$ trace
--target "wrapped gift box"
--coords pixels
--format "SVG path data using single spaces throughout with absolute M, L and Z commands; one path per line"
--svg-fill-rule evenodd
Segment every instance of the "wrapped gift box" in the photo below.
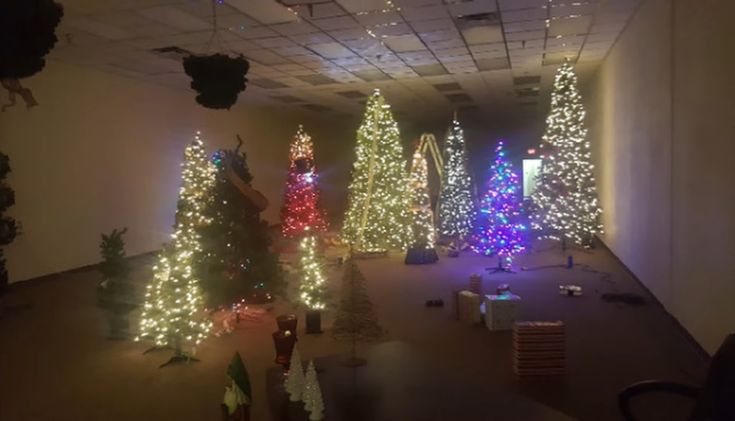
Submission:
M 510 293 L 506 293 L 498 295 L 485 295 L 485 324 L 489 330 L 511 330 L 516 322 L 519 304 L 520 306 L 521 297 Z
M 460 291 L 458 295 L 458 317 L 461 322 L 473 324 L 481 322 L 480 303 L 480 295 L 469 291 Z
M 565 326 L 560 320 L 553 322 L 519 322 L 514 325 L 513 334 L 513 371 L 520 376 L 557 375 L 564 374 L 566 366 L 565 337 Z

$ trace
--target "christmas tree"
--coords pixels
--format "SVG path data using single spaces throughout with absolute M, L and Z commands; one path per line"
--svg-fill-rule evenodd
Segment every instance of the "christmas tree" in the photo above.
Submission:
M 433 263 L 439 259 L 434 248 L 435 238 L 433 215 L 428 188 L 428 172 L 426 159 L 417 147 L 414 155 L 409 177 L 409 185 L 408 190 L 411 239 L 405 260 L 405 264 L 418 264 Z
M 601 209 L 598 204 L 598 200 L 593 173 L 593 166 L 590 161 L 590 146 L 586 139 L 587 130 L 583 127 L 585 112 L 577 86 L 577 78 L 571 65 L 566 61 L 559 69 L 555 77 L 551 99 L 551 108 L 541 146 L 542 162 L 537 188 L 532 197 L 533 207 L 531 217 L 532 228 L 541 232 L 541 237 L 561 240 L 564 248 L 567 240 L 579 244 L 589 244 L 595 234 L 602 233 L 603 228 L 600 221 Z
M 202 142 L 198 132 L 195 140 L 186 148 L 182 174 L 183 183 L 180 189 L 175 228 L 171 243 L 159 255 L 159 262 L 154 268 L 154 281 L 146 286 L 145 302 L 140 324 L 140 334 L 134 339 L 152 339 L 158 347 L 168 346 L 175 350 L 174 361 L 183 357 L 182 342 L 200 343 L 206 336 L 212 324 L 202 313 L 204 306 L 199 279 L 194 268 L 197 257 L 201 251 L 199 231 L 211 221 L 204 212 L 213 182 L 213 169 L 206 156 Z
M 471 226 L 474 216 L 474 209 L 471 178 L 468 167 L 468 158 L 462 129 L 456 117 L 449 128 L 444 151 L 444 166 L 442 174 L 438 208 L 439 231 L 441 235 L 458 239 L 463 239 L 471 232 Z
M 520 204 L 519 200 L 520 188 L 518 176 L 512 169 L 505 155 L 502 139 L 495 148 L 495 159 L 491 166 L 486 192 L 481 200 L 473 234 L 470 242 L 473 249 L 477 252 L 484 255 L 497 255 L 499 259 L 499 267 L 506 267 L 511 263 L 512 257 L 525 249 L 522 238 L 522 233 L 525 228 L 519 221 L 520 217 Z
M 295 402 L 302 400 L 305 389 L 305 381 L 300 354 L 297 347 L 294 346 L 291 356 L 289 372 L 284 385 L 286 391 L 290 397 L 290 401 Z
M 304 401 L 304 409 L 310 412 L 309 420 L 314 421 L 318 421 L 324 419 L 324 403 L 313 359 L 308 364 L 305 381 L 305 387 L 303 399 Z
M 299 249 L 300 255 L 300 273 L 301 277 L 300 290 L 300 301 L 310 310 L 323 310 L 325 306 L 326 286 L 324 277 L 322 272 L 323 268 L 323 263 L 321 257 L 317 252 L 317 247 L 316 236 L 311 235 L 302 239 Z
M 216 169 L 214 186 L 212 190 L 212 199 L 205 212 L 212 222 L 203 230 L 203 255 L 201 264 L 208 306 L 230 305 L 243 299 L 255 303 L 270 300 L 271 293 L 280 292 L 282 285 L 282 278 L 278 264 L 277 256 L 269 250 L 271 240 L 269 235 L 267 222 L 261 219 L 260 213 L 267 205 L 265 198 L 249 186 L 253 178 L 247 165 L 245 152 L 240 151 L 243 142 L 238 138 L 238 146 L 234 149 L 217 151 L 213 156 L 212 161 Z
M 292 142 L 290 149 L 290 161 L 283 206 L 281 212 L 282 234 L 287 237 L 301 236 L 308 227 L 309 233 L 317 231 L 325 231 L 327 227 L 324 211 L 319 208 L 319 191 L 317 187 L 317 174 L 314 162 L 313 144 L 309 135 L 300 127 Z
M 227 369 L 227 376 L 232 384 L 226 388 L 223 400 L 224 419 L 229 420 L 250 420 L 250 408 L 252 401 L 252 395 L 249 375 L 246 369 L 239 352 L 236 351 Z
M 377 88 L 367 101 L 365 115 L 357 133 L 356 160 L 353 165 L 351 182 L 349 186 L 349 200 L 342 233 L 343 239 L 359 252 L 384 251 L 390 249 L 405 249 L 408 238 L 406 195 L 407 180 L 399 129 L 388 106 Z
M 375 340 L 382 336 L 383 331 L 378 323 L 377 316 L 367 294 L 364 278 L 353 257 L 349 257 L 345 263 L 345 267 L 340 301 L 332 328 L 332 334 L 335 339 L 349 341 L 351 345 L 351 358 L 347 361 L 348 365 L 356 366 L 363 365 L 365 361 L 357 357 L 357 342 Z

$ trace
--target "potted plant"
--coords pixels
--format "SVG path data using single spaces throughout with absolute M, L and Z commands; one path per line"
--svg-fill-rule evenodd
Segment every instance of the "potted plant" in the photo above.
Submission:
M 108 235 L 102 234 L 102 240 L 100 244 L 100 250 L 103 260 L 98 266 L 98 270 L 102 273 L 103 279 L 98 286 L 98 305 L 108 313 L 110 332 L 110 339 L 126 339 L 128 335 L 129 322 L 128 315 L 137 305 L 133 296 L 133 287 L 129 280 L 130 266 L 125 253 L 123 236 L 127 231 L 127 227 L 121 230 L 115 229 Z

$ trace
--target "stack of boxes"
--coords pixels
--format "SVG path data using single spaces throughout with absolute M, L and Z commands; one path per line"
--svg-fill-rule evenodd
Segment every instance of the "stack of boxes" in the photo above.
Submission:
M 516 322 L 513 328 L 513 368 L 515 373 L 520 376 L 553 375 L 565 374 L 565 326 L 562 321 L 555 322 Z

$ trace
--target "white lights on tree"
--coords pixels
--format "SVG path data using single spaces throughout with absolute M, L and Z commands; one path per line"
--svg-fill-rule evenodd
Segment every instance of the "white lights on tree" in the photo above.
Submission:
M 439 197 L 438 212 L 439 233 L 444 236 L 463 239 L 470 233 L 474 214 L 474 207 L 472 191 L 472 183 L 468 167 L 468 160 L 463 131 L 456 117 L 448 131 L 444 153 L 444 167 L 442 173 L 441 185 Z
M 352 178 L 349 188 L 349 200 L 342 233 L 343 240 L 352 246 L 354 250 L 361 252 L 384 251 L 390 249 L 405 249 L 409 232 L 407 224 L 406 193 L 407 181 L 405 163 L 398 127 L 387 104 L 377 88 L 367 101 L 365 114 L 357 133 L 356 158 L 352 170 Z
M 536 191 L 532 194 L 533 206 L 530 222 L 533 229 L 539 231 L 542 238 L 551 238 L 561 240 L 563 245 L 568 241 L 579 244 L 590 244 L 593 235 L 603 233 L 603 228 L 600 219 L 602 211 L 599 206 L 590 154 L 590 146 L 586 138 L 587 131 L 584 127 L 585 112 L 577 86 L 577 78 L 571 65 L 566 61 L 556 73 L 551 99 L 551 110 L 546 122 L 546 129 L 542 139 L 541 150 L 542 164 Z
M 428 187 L 428 172 L 426 160 L 418 147 L 414 154 L 409 177 L 408 196 L 411 236 L 405 262 L 409 264 L 417 264 L 432 263 L 439 259 L 434 248 L 436 237 Z
M 310 310 L 323 310 L 325 306 L 326 285 L 323 273 L 323 263 L 321 257 L 317 253 L 317 243 L 315 235 L 309 235 L 301 240 L 299 248 L 300 258 L 300 273 L 301 277 L 300 290 L 300 301 Z
M 182 181 L 176 213 L 175 231 L 171 241 L 159 255 L 159 262 L 154 268 L 154 280 L 146 287 L 145 302 L 140 324 L 140 333 L 134 340 L 147 339 L 154 341 L 157 346 L 167 346 L 173 348 L 177 357 L 183 355 L 182 346 L 185 341 L 193 345 L 199 344 L 207 336 L 212 324 L 203 312 L 204 307 L 200 283 L 193 266 L 201 250 L 199 238 L 199 229 L 210 222 L 203 212 L 209 197 L 209 191 L 214 182 L 214 170 L 205 153 L 202 141 L 198 132 L 195 140 L 186 147 L 182 173 Z

